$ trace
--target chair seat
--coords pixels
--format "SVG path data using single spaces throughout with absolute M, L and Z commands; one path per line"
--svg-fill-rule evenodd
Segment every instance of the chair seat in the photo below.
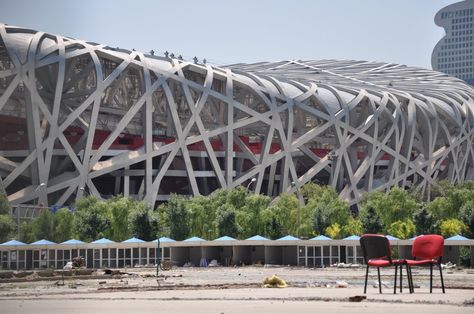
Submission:
M 387 260 L 377 259 L 373 259 L 375 260 L 369 260 L 368 263 L 369 266 L 380 267 L 385 267 L 393 265 Z
M 397 260 L 392 260 L 392 264 L 395 265 L 404 265 L 406 264 L 406 260 L 404 259 L 395 259 Z
M 425 260 L 406 260 L 406 263 L 410 266 L 417 266 L 433 264 L 438 264 L 437 260 L 427 259 L 423 259 Z

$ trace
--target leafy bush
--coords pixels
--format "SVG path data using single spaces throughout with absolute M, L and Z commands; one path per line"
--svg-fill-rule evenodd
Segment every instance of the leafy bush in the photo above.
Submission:
M 344 237 L 354 235 L 361 235 L 363 232 L 363 227 L 361 221 L 358 219 L 350 218 L 346 225 L 345 224 L 342 228 L 342 237 Z
M 456 235 L 460 235 L 464 233 L 467 229 L 467 227 L 463 222 L 458 219 L 452 218 L 453 219 L 448 219 L 441 221 L 440 228 L 441 235 L 445 236 L 443 237 L 448 237 Z
M 391 224 L 389 228 L 388 229 L 388 233 L 400 239 L 407 239 L 415 235 L 416 233 L 416 228 L 414 224 L 411 220 L 408 219 L 403 221 L 399 220 Z
M 342 230 L 339 224 L 337 223 L 333 223 L 335 224 L 332 224 L 328 227 L 325 230 L 325 234 L 329 237 L 333 239 L 337 239 L 341 238 L 342 232 Z

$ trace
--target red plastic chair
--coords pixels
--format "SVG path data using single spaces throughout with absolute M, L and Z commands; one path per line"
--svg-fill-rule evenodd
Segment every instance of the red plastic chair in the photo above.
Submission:
M 413 260 L 405 260 L 409 268 L 410 275 L 410 279 L 412 280 L 411 271 L 411 267 L 416 266 L 430 266 L 430 293 L 432 293 L 433 277 L 433 266 L 436 265 L 438 266 L 440 272 L 440 276 L 442 287 L 442 292 L 445 293 L 445 290 L 443 277 L 441 263 L 444 247 L 444 238 L 439 235 L 425 235 L 419 236 L 414 240 L 412 247 L 412 252 Z
M 371 267 L 377 267 L 379 287 L 379 292 L 382 293 L 380 274 L 380 267 L 388 267 L 395 266 L 394 293 L 396 293 L 397 283 L 397 273 L 399 265 L 400 267 L 400 292 L 402 292 L 402 269 L 403 265 L 406 265 L 405 260 L 393 260 L 391 256 L 392 254 L 389 241 L 384 235 L 369 234 L 361 235 L 360 241 L 361 247 L 367 267 L 366 272 L 364 290 L 364 294 L 366 294 L 369 269 Z M 408 281 L 410 294 L 412 291 L 411 282 L 410 277 Z M 407 265 L 407 276 L 409 274 Z

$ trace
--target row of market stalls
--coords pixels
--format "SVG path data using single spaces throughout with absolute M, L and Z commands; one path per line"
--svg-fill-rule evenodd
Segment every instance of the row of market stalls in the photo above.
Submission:
M 257 235 L 244 240 L 239 240 L 226 236 L 213 240 L 207 240 L 195 237 L 180 241 L 164 237 L 156 240 L 147 242 L 134 237 L 122 242 L 116 242 L 104 238 L 88 243 L 73 239 L 60 243 L 56 243 L 46 240 L 42 240 L 27 244 L 14 240 L 0 244 L 0 268 L 11 270 L 49 268 L 60 269 L 75 257 L 79 256 L 83 257 L 87 268 L 116 268 L 150 266 L 156 265 L 160 260 L 170 260 L 175 266 L 207 266 L 213 261 L 212 265 L 218 264 L 224 266 L 261 264 L 284 265 L 312 267 L 322 267 L 340 263 L 351 264 L 360 264 L 364 262 L 359 243 L 359 236 L 351 236 L 337 241 L 324 236 L 320 236 L 307 240 L 302 240 L 289 235 L 276 240 L 272 240 Z M 445 240 L 445 252 L 443 260 L 459 264 L 459 247 L 467 247 L 471 254 L 471 266 L 474 255 L 474 241 L 461 236 L 455 236 Z M 413 239 L 401 240 L 388 235 L 394 252 L 401 258 L 409 258 Z

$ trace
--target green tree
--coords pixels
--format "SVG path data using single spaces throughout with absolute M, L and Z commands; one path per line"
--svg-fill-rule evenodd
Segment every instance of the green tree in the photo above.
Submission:
M 200 195 L 192 198 L 187 202 L 188 215 L 189 219 L 190 233 L 193 235 L 205 238 L 206 239 L 212 239 L 217 237 L 217 229 L 216 222 L 217 210 L 219 205 L 219 201 L 216 201 L 216 197 L 211 195 L 210 197 Z
M 387 231 L 391 224 L 397 221 L 403 221 L 407 219 L 411 219 L 415 210 L 421 207 L 422 204 L 415 198 L 406 191 L 397 187 L 393 187 L 387 194 L 379 191 L 370 192 L 363 197 L 360 203 L 361 210 L 366 210 L 370 207 L 375 209 L 384 227 L 384 231 Z
M 464 204 L 460 211 L 460 220 L 466 225 L 469 232 L 469 235 L 472 239 L 474 236 L 474 201 L 470 201 L 465 204 Z
M 111 223 L 106 203 L 98 200 L 92 196 L 88 196 L 77 201 L 76 203 L 76 209 L 74 223 L 75 236 L 82 241 L 90 242 L 106 236 L 111 233 L 109 227 Z
M 441 235 L 445 236 L 443 237 L 448 237 L 456 235 L 460 235 L 464 233 L 467 229 L 467 226 L 461 221 L 459 219 L 451 218 L 452 219 L 448 219 L 441 221 L 440 225 L 440 229 Z
M 109 213 L 108 214 L 110 221 L 110 226 L 108 229 L 108 233 L 106 236 L 110 237 L 113 241 L 123 241 L 131 237 L 131 233 L 129 229 L 129 218 L 130 208 L 133 207 L 133 201 L 127 198 L 120 196 L 108 200 L 106 203 L 107 208 Z M 105 230 L 103 230 L 103 231 L 105 235 Z
M 170 198 L 167 205 L 167 213 L 170 231 L 170 237 L 176 240 L 184 240 L 189 236 L 190 232 L 189 222 L 188 220 L 187 199 L 181 196 L 175 194 L 171 194 Z
M 407 239 L 415 235 L 416 233 L 416 228 L 412 220 L 408 219 L 407 219 L 403 221 L 399 220 L 392 223 L 388 229 L 388 233 L 400 239 Z
M 383 226 L 378 215 L 376 210 L 372 207 L 368 207 L 361 209 L 359 216 L 364 232 L 370 234 L 377 234 L 382 232 L 383 228 Z
M 54 222 L 54 214 L 50 210 L 46 209 L 41 211 L 40 215 L 33 220 L 32 225 L 32 232 L 34 240 L 38 240 L 45 239 L 52 241 L 54 240 L 54 233 L 55 229 Z
M 438 197 L 433 200 L 427 204 L 427 209 L 431 214 L 436 221 L 447 219 L 451 216 L 451 205 L 447 197 Z
M 239 226 L 237 225 L 235 209 L 230 205 L 223 205 L 218 209 L 217 222 L 217 227 L 218 237 L 225 236 L 229 236 L 235 238 L 237 238 L 239 234 Z
M 467 203 L 474 200 L 474 181 L 468 181 L 458 185 L 454 185 L 446 181 L 441 181 L 434 185 L 431 195 L 437 196 L 428 205 L 428 210 L 432 212 L 433 216 L 438 220 L 446 220 L 452 218 L 458 218 L 461 208 Z
M 16 230 L 16 225 L 12 218 L 8 215 L 0 215 L 0 243 L 2 243 L 9 240 Z
M 53 241 L 59 243 L 63 242 L 72 238 L 73 234 L 74 219 L 74 215 L 73 215 L 68 208 L 62 208 L 57 211 L 54 216 L 54 220 L 53 224 L 54 226 L 53 237 Z
M 320 186 L 313 183 L 307 183 L 301 189 L 302 196 L 308 201 L 302 212 L 305 220 L 311 221 L 313 229 L 313 234 L 308 234 L 308 236 L 316 234 L 323 234 L 326 228 L 332 224 L 336 223 L 342 226 L 346 224 L 351 216 L 350 208 L 347 202 L 341 200 L 335 190 L 329 186 Z
M 413 221 L 416 227 L 418 235 L 419 234 L 432 234 L 437 232 L 438 228 L 438 224 L 432 213 L 430 212 L 426 206 L 423 206 L 423 207 L 415 211 L 413 215 Z
M 5 215 L 9 214 L 10 205 L 7 198 L 7 195 L 2 185 L 0 183 L 0 215 Z M 0 177 L 0 181 L 1 183 L 1 179 Z
M 33 233 L 33 226 L 32 222 L 23 222 L 20 224 L 19 233 L 19 240 L 25 243 L 31 243 L 35 241 L 35 239 Z
M 273 214 L 268 222 L 273 226 L 273 232 L 278 230 L 281 235 L 298 235 L 298 204 L 299 200 L 297 198 L 294 194 L 282 193 L 273 205 L 269 208 Z
M 151 215 L 151 222 L 153 230 L 153 234 L 158 238 L 163 236 L 167 237 L 171 237 L 170 232 L 170 224 L 168 220 L 168 208 L 167 204 L 161 204 Z
M 337 198 L 334 198 L 329 200 L 316 202 L 316 200 L 310 200 L 308 206 L 314 206 L 313 215 L 313 227 L 316 232 L 322 235 L 326 229 L 329 225 L 337 223 L 339 226 L 347 224 L 351 216 L 350 209 L 347 203 Z
M 246 197 L 244 206 L 240 208 L 236 208 L 237 214 L 236 212 L 237 224 L 241 227 L 241 231 L 240 238 L 247 238 L 254 235 L 260 234 L 260 235 L 264 234 L 265 230 L 265 224 L 263 212 L 269 205 L 271 199 L 267 196 L 262 195 L 258 194 L 252 194 Z
M 154 234 L 152 221 L 153 217 L 151 208 L 144 202 L 135 201 L 131 203 L 133 205 L 130 211 L 128 219 L 128 229 L 134 236 L 146 241 L 150 241 L 154 239 L 156 234 Z

